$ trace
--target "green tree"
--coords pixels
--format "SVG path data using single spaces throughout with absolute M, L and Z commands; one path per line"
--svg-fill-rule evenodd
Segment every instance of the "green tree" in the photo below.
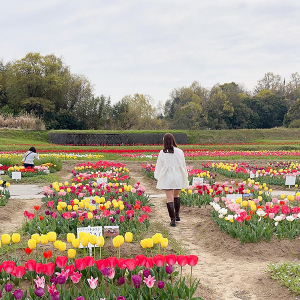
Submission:
M 260 91 L 265 90 L 270 90 L 274 95 L 282 97 L 283 95 L 284 97 L 285 83 L 283 79 L 282 81 L 282 77 L 279 75 L 275 75 L 275 74 L 271 72 L 267 72 L 262 79 L 258 80 L 257 84 L 255 88 L 255 94 L 257 95 Z
M 285 127 L 299 127 L 294 125 L 297 123 L 297 125 L 300 121 L 300 117 L 299 113 L 300 109 L 300 99 L 299 99 L 293 103 L 284 117 L 284 121 L 283 123 Z

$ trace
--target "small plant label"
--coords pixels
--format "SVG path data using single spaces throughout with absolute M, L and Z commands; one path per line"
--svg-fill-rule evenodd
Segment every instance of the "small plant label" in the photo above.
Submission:
M 4 175 L 5 172 L 2 170 L 0 170 L 0 175 Z
M 97 184 L 105 183 L 109 182 L 107 180 L 107 177 L 99 177 L 101 178 L 97 178 Z
M 12 179 L 17 180 L 21 180 L 21 172 L 12 172 Z
M 197 183 L 198 184 L 203 185 L 203 178 L 199 177 L 193 177 L 192 184 L 193 185 Z
M 104 226 L 104 236 L 107 237 L 114 237 L 118 235 L 119 235 L 119 226 Z
M 77 230 L 77 238 L 79 238 L 79 233 L 82 232 L 89 233 L 91 235 L 100 236 L 104 235 L 102 233 L 102 226 L 95 226 L 93 227 L 89 226 L 87 227 L 78 227 Z M 89 243 L 87 247 L 89 248 L 93 248 L 95 246 Z M 80 248 L 84 248 L 80 243 L 79 249 Z M 96 243 L 95 247 L 98 247 Z
M 296 181 L 296 176 L 286 176 L 285 186 L 286 185 L 288 185 L 289 187 L 293 185 L 295 185 Z

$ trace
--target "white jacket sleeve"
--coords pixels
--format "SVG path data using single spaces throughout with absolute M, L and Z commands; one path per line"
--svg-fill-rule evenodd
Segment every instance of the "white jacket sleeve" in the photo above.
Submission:
M 158 179 L 159 175 L 160 172 L 163 165 L 162 152 L 160 152 L 158 157 L 157 160 L 157 161 L 154 173 L 154 178 L 157 179 Z
M 185 172 L 187 179 L 188 177 L 188 172 L 187 171 L 185 159 L 184 153 L 182 150 L 182 156 L 183 164 L 183 168 Z

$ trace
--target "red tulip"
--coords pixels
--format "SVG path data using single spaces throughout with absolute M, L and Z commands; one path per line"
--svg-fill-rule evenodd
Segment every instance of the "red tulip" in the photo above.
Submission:
M 187 261 L 186 256 L 182 255 L 178 255 L 177 258 L 177 263 L 182 267 L 184 267 L 187 263 Z
M 11 275 L 15 276 L 17 278 L 22 278 L 26 272 L 26 268 L 23 266 L 18 266 L 16 267 L 15 267 L 13 271 L 12 270 Z
M 57 256 L 56 259 L 56 264 L 60 269 L 64 268 L 67 262 L 68 258 L 67 256 Z
M 166 260 L 167 264 L 173 266 L 175 263 L 176 265 L 176 256 L 173 254 L 168 255 L 166 256 Z
M 136 267 L 137 264 L 136 263 L 135 259 L 126 259 L 125 262 L 125 264 L 127 268 L 129 271 L 133 271 Z
M 36 261 L 32 259 L 30 259 L 26 262 L 25 263 L 25 268 L 29 271 L 35 271 L 36 267 Z
M 119 258 L 118 263 L 119 270 L 120 269 L 126 269 L 126 265 L 125 262 L 126 260 L 122 258 Z
M 86 266 L 86 265 L 83 259 L 81 258 L 77 258 L 79 259 L 75 259 L 75 268 L 80 271 L 84 270 Z
M 157 256 L 153 257 L 153 261 L 156 266 L 161 267 L 164 265 L 165 261 L 165 256 L 161 255 L 155 255 Z
M 99 271 L 100 269 L 100 271 L 105 268 L 106 268 L 107 264 L 107 260 L 105 259 L 98 259 L 100 260 L 96 261 L 96 265 Z
M 52 256 L 52 252 L 53 251 L 49 250 L 48 251 L 43 253 L 44 258 L 46 259 L 50 259 Z
M 44 265 L 41 263 L 36 263 L 35 271 L 38 275 L 39 274 L 43 273 L 44 269 Z
M 146 259 L 147 259 L 145 255 L 137 255 L 135 258 L 136 262 L 138 266 L 144 266 Z
M 67 276 L 72 276 L 75 270 L 75 268 L 73 264 L 66 266 L 64 270 L 65 270 L 65 272 L 69 275 Z
M 48 263 L 43 265 L 43 273 L 47 276 L 51 276 L 54 272 L 55 267 L 54 263 L 50 262 Z
M 149 258 L 146 258 L 144 266 L 145 268 L 150 269 L 153 267 L 153 259 L 151 257 L 147 257 Z
M 87 268 L 88 267 L 92 267 L 95 263 L 95 261 L 93 257 L 91 256 L 87 256 L 83 258 L 84 262 Z
M 115 267 L 118 263 L 118 259 L 115 257 L 108 257 L 107 260 L 108 267 L 112 268 L 116 268 Z
M 186 256 L 186 257 L 188 265 L 192 267 L 196 265 L 198 261 L 198 257 L 195 255 L 190 255 Z
M 14 270 L 15 266 L 15 262 L 13 261 L 4 261 L 2 264 L 2 266 L 5 272 L 9 274 Z

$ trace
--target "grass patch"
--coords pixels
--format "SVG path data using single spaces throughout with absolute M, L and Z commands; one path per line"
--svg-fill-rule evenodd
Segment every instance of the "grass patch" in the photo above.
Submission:
M 291 290 L 298 294 L 300 294 L 300 264 L 290 263 L 282 263 L 280 264 L 271 264 L 269 265 L 267 270 L 270 274 L 272 279 L 273 279 L 279 282 L 283 285 L 287 287 Z

